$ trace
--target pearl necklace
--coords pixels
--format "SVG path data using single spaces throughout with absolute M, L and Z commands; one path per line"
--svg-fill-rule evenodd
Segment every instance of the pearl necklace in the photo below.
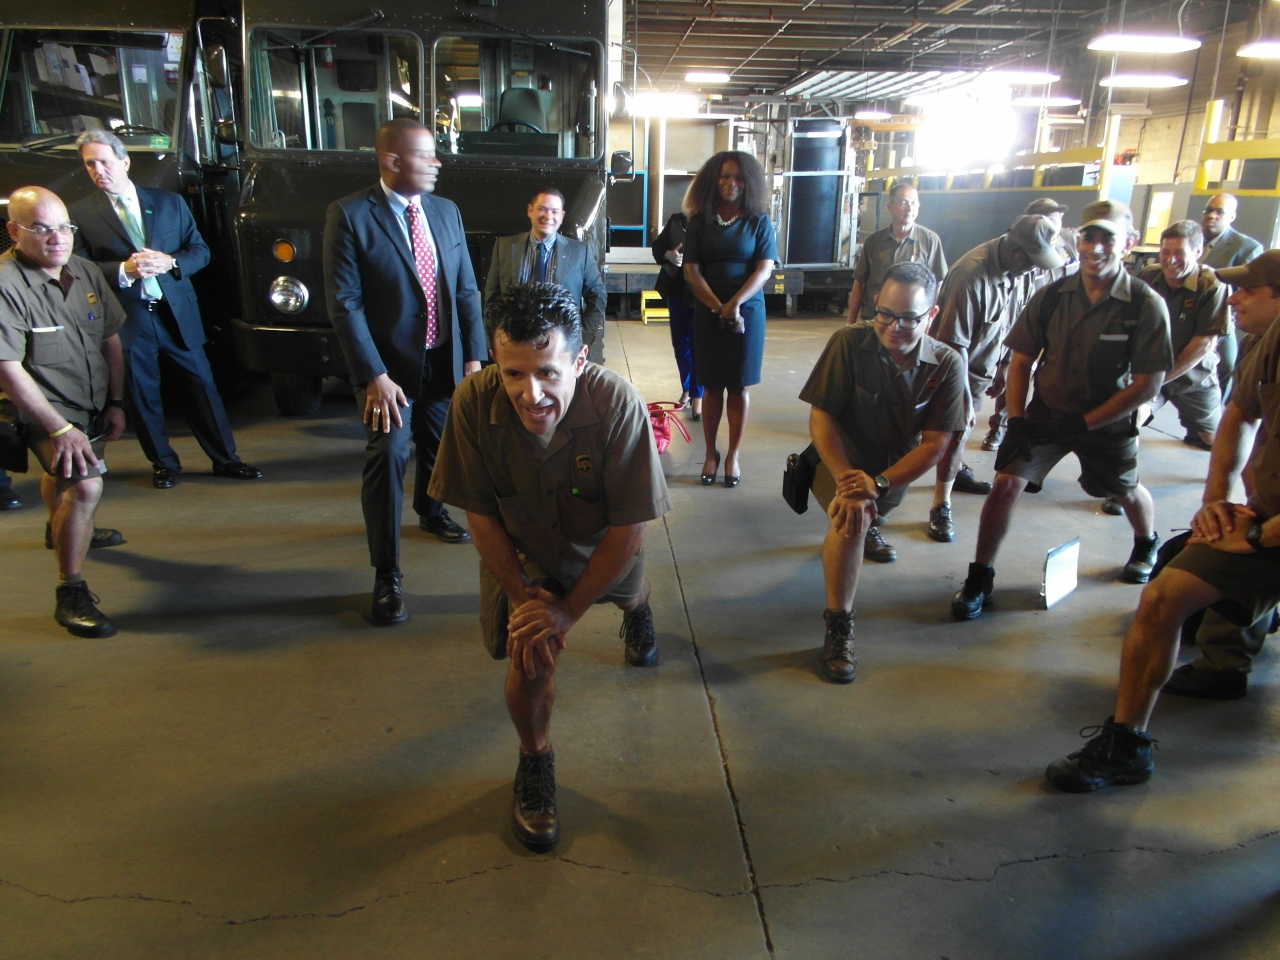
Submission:
M 741 215 L 741 213 L 736 214 L 728 220 L 722 219 L 717 212 L 715 215 L 715 219 L 718 224 L 723 227 L 728 227 L 739 219 Z

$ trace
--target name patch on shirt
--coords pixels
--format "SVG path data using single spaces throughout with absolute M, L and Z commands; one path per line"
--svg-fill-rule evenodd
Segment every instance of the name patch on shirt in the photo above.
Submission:
M 579 471 L 585 473 L 591 473 L 594 468 L 592 460 L 589 455 L 580 455 L 576 457 L 576 464 Z

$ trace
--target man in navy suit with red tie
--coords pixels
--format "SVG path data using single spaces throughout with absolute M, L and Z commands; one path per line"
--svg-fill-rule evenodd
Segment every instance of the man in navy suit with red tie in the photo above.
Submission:
M 465 375 L 478 371 L 487 352 L 480 302 L 460 212 L 452 202 L 432 195 L 440 167 L 432 131 L 415 121 L 400 119 L 382 125 L 375 141 L 381 181 L 330 205 L 324 232 L 324 271 L 328 311 L 351 374 L 368 441 L 361 497 L 372 564 L 376 571 L 371 617 L 376 625 L 394 624 L 406 618 L 399 563 L 400 523 L 404 480 L 411 439 L 417 449 L 414 506 L 423 529 L 447 543 L 469 542 L 470 537 L 427 492 L 453 390 Z
M 173 488 L 183 467 L 168 438 L 161 395 L 161 355 L 169 357 L 185 379 L 189 400 L 188 420 L 194 436 L 212 463 L 215 475 L 236 479 L 258 479 L 262 472 L 237 457 L 233 435 L 203 347 L 206 339 L 190 276 L 206 266 L 211 256 L 184 201 L 176 193 L 134 186 L 129 177 L 130 159 L 123 143 L 109 131 L 86 131 L 77 142 L 81 159 L 99 191 L 69 207 L 77 227 L 75 253 L 98 263 L 129 317 L 120 334 L 129 376 L 129 397 L 135 432 L 153 469 L 153 485 L 159 489 Z

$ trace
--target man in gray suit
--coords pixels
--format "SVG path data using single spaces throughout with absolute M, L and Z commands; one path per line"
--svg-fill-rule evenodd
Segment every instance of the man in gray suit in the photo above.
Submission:
M 582 319 L 582 336 L 589 349 L 589 361 L 603 364 L 603 348 L 606 295 L 605 287 L 594 256 L 586 243 L 561 236 L 558 232 L 565 216 L 564 195 L 555 187 L 544 187 L 532 198 L 527 208 L 531 228 L 528 232 L 496 240 L 486 284 L 485 299 L 486 305 L 515 285 L 530 282 L 549 282 L 567 288 L 578 302 Z
M 1200 262 L 1204 266 L 1219 269 L 1238 267 L 1247 264 L 1263 252 L 1263 247 L 1257 240 L 1233 229 L 1231 225 L 1236 219 L 1238 204 L 1234 195 L 1221 193 L 1209 198 L 1203 211 L 1201 225 L 1205 242 L 1205 251 Z M 1230 397 L 1232 385 L 1232 374 L 1238 358 L 1238 344 L 1234 326 L 1229 326 L 1227 333 L 1219 339 L 1217 347 L 1218 361 L 1216 373 L 1222 389 L 1222 400 L 1224 405 Z
M 351 374 L 368 441 L 361 498 L 375 580 L 371 619 L 380 626 L 405 620 L 399 563 L 400 523 L 404 481 L 411 439 L 418 449 L 414 501 L 421 528 L 449 544 L 470 541 L 469 535 L 427 491 L 453 389 L 464 377 L 479 370 L 487 351 L 479 298 L 460 213 L 453 202 L 432 196 L 440 168 L 432 132 L 414 120 L 398 119 L 382 125 L 375 140 L 381 182 L 329 205 L 324 236 L 324 272 L 328 310 Z

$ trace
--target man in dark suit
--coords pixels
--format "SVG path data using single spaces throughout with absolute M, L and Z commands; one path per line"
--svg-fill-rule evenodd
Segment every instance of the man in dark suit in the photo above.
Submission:
M 1239 267 L 1249 263 L 1263 252 L 1263 246 L 1259 241 L 1234 229 L 1232 225 L 1237 217 L 1238 203 L 1236 196 L 1221 192 L 1209 198 L 1203 210 L 1201 224 L 1205 242 L 1204 253 L 1200 261 L 1203 266 L 1219 269 Z M 1223 405 L 1230 399 L 1233 386 L 1233 372 L 1237 364 L 1239 348 L 1234 326 L 1229 323 L 1227 333 L 1218 339 L 1217 347 L 1218 359 L 1216 371 L 1222 393 Z
M 81 159 L 99 192 L 72 205 L 69 212 L 78 226 L 75 253 L 98 264 L 129 317 L 120 335 L 129 375 L 129 391 L 135 431 L 153 470 L 152 484 L 159 489 L 173 488 L 183 467 L 168 438 L 161 394 L 161 356 L 168 356 L 184 376 L 190 399 L 188 419 L 194 437 L 212 462 L 214 475 L 236 479 L 260 479 L 261 471 L 237 457 L 234 439 L 203 346 L 206 339 L 190 276 L 207 265 L 211 256 L 184 201 L 174 193 L 135 186 L 128 177 L 130 159 L 122 142 L 112 132 L 87 131 L 77 141 Z
M 478 370 L 487 351 L 478 292 L 459 211 L 453 202 L 432 196 L 440 166 L 432 132 L 415 121 L 400 119 L 382 125 L 375 140 L 381 182 L 329 205 L 325 230 L 324 269 L 328 311 L 346 359 L 366 429 L 367 458 L 363 476 L 362 501 L 372 564 L 376 570 L 371 618 L 380 626 L 405 620 L 399 563 L 400 519 L 410 439 L 418 449 L 413 507 L 420 516 L 420 528 L 448 543 L 469 542 L 470 537 L 427 492 L 454 386 L 465 376 Z
M 581 241 L 560 236 L 558 232 L 565 216 L 564 195 L 555 187 L 545 187 L 532 198 L 526 210 L 532 230 L 517 235 L 499 238 L 495 244 L 485 290 L 486 305 L 517 284 L 532 282 L 554 283 L 568 289 L 577 300 L 581 312 L 583 340 L 588 345 L 590 362 L 603 363 L 604 320 L 607 296 L 597 263 L 588 245 Z

